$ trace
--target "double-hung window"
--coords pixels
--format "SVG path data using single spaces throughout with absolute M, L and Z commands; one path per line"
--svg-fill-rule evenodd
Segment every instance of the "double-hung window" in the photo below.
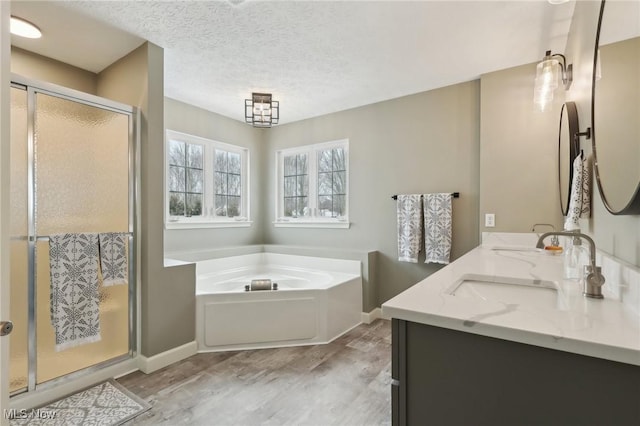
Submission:
M 328 227 L 349 228 L 348 213 L 348 174 L 349 170 L 348 153 L 348 139 L 330 142 L 309 145 L 283 150 L 276 152 L 277 175 L 276 206 L 276 226 Z
M 166 207 L 165 211 L 167 228 L 225 227 L 230 226 L 249 226 L 249 151 L 245 148 L 178 132 L 166 130 Z

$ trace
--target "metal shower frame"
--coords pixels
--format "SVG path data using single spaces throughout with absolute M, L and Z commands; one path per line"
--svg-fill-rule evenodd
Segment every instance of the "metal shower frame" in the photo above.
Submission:
M 11 396 L 36 391 L 36 389 L 48 389 L 134 357 L 137 353 L 138 271 L 137 265 L 138 253 L 138 218 L 139 206 L 138 202 L 139 184 L 139 130 L 140 114 L 138 109 L 132 106 L 57 85 L 27 78 L 11 73 L 11 87 L 27 91 L 28 198 L 28 234 L 17 238 L 28 241 L 28 380 L 27 387 L 14 392 Z M 126 115 L 129 117 L 128 140 L 128 177 L 129 193 L 128 224 L 129 254 L 128 283 L 129 327 L 128 331 L 129 349 L 127 354 L 119 356 L 45 382 L 37 385 L 36 284 L 36 271 L 35 258 L 37 241 L 47 241 L 49 236 L 38 236 L 36 231 L 35 135 L 34 130 L 36 95 L 38 93 Z

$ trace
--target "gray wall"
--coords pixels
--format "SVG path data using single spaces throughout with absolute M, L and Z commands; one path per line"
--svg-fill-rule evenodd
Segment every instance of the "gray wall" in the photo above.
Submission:
M 93 73 L 70 65 L 56 60 L 14 47 L 11 47 L 11 72 L 27 78 L 48 82 L 76 90 L 95 95 L 97 87 L 97 75 Z
M 195 340 L 195 268 L 191 265 L 164 268 L 163 232 L 164 180 L 164 112 L 163 49 L 150 43 L 146 43 L 98 74 L 97 95 L 139 107 L 141 113 L 140 132 L 140 174 L 139 251 L 141 286 L 141 354 L 149 357 Z
M 490 231 L 484 226 L 484 213 L 496 212 L 496 231 L 529 232 L 533 222 L 543 221 L 555 224 L 557 229 L 563 225 L 559 208 L 557 182 L 557 134 L 561 102 L 556 102 L 549 112 L 541 113 L 533 110 L 533 81 L 535 77 L 535 63 L 488 74 L 482 76 L 480 198 L 481 230 Z M 591 126 L 591 89 L 592 65 L 600 1 L 578 1 L 576 5 L 565 52 L 568 62 L 574 66 L 574 80 L 569 91 L 556 90 L 556 96 L 576 103 L 582 132 Z M 640 216 L 614 216 L 606 211 L 597 188 L 593 187 L 592 218 L 580 220 L 581 230 L 593 236 L 598 248 L 636 266 L 640 266 Z M 581 137 L 581 148 L 587 156 L 591 154 L 591 140 Z M 627 90 L 621 81 L 619 90 Z
M 296 246 L 365 251 L 377 250 L 375 281 L 378 288 L 370 289 L 372 294 L 377 294 L 377 306 L 439 269 L 441 265 L 401 263 L 397 261 L 396 203 L 389 196 L 401 193 L 460 192 L 460 198 L 453 201 L 453 239 L 452 260 L 478 245 L 478 216 L 479 118 L 480 86 L 478 80 L 272 128 L 266 134 L 268 151 L 264 159 L 266 172 L 261 188 L 267 196 L 264 211 L 265 243 Z M 275 218 L 274 196 L 275 184 L 275 150 L 345 138 L 350 140 L 350 229 L 275 228 L 272 223 Z
M 141 301 L 141 353 L 148 357 L 195 340 L 195 269 L 191 266 L 164 268 L 163 233 L 164 167 L 164 129 L 163 50 L 154 45 L 144 44 L 97 75 L 55 60 L 15 48 L 11 50 L 11 71 L 25 77 L 45 81 L 107 98 L 141 108 L 141 128 L 140 163 L 141 187 L 139 221 L 139 245 Z
M 536 63 L 484 74 L 481 79 L 481 108 L 480 191 L 480 232 L 530 232 L 534 223 L 548 223 L 554 225 L 556 230 L 562 229 L 563 224 L 560 209 L 557 169 L 558 165 L 558 126 L 563 97 L 560 90 L 548 110 L 541 112 L 534 108 L 533 95 Z M 484 227 L 484 217 L 485 213 L 494 213 L 496 226 L 492 228 Z M 542 227 L 543 232 L 551 229 Z
M 264 156 L 265 150 L 262 138 L 262 131 L 235 120 L 165 97 L 165 128 L 201 137 L 248 148 L 250 152 L 250 198 L 251 208 L 250 217 L 253 222 L 250 228 L 229 228 L 165 230 L 165 251 L 170 257 L 172 252 L 196 251 L 200 252 L 218 248 L 258 244 L 262 244 L 263 234 L 262 207 L 264 195 L 260 190 L 262 177 L 266 172 L 262 170 L 260 159 Z

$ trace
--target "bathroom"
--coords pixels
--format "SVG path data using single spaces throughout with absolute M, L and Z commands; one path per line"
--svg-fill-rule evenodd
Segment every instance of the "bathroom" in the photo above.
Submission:
M 381 314 L 381 305 L 443 267 L 397 262 L 396 205 L 390 196 L 400 193 L 458 192 L 461 196 L 453 200 L 453 228 L 452 259 L 457 259 L 482 243 L 482 232 L 529 232 L 535 223 L 551 223 L 557 231 L 563 227 L 557 178 L 558 119 L 563 101 L 572 99 L 578 106 L 580 132 L 591 126 L 591 69 L 600 1 L 544 5 L 544 27 L 531 36 L 546 41 L 519 66 L 499 61 L 480 76 L 461 77 L 433 88 L 354 108 L 258 130 L 240 121 L 167 97 L 163 81 L 169 71 L 163 67 L 171 50 L 138 38 L 132 42 L 132 51 L 97 73 L 88 72 L 17 49 L 11 49 L 2 29 L 2 141 L 8 140 L 8 101 L 4 89 L 11 71 L 31 79 L 45 81 L 138 107 L 143 118 L 139 145 L 138 268 L 136 351 L 126 366 L 110 365 L 79 379 L 81 383 L 66 382 L 45 390 L 28 405 L 33 408 L 99 381 L 135 370 L 151 373 L 197 353 L 196 271 L 192 264 L 165 263 L 167 259 L 196 260 L 267 253 L 338 259 L 362 263 L 362 321 L 375 321 Z M 164 142 L 166 130 L 240 146 L 250 152 L 249 226 L 193 228 L 165 221 L 165 153 Z M 348 138 L 349 170 L 348 228 L 297 228 L 276 223 L 276 151 Z M 637 268 L 640 264 L 640 222 L 637 215 L 611 215 L 594 186 L 592 218 L 581 220 L 581 230 L 594 238 L 598 249 Z M 573 65 L 574 82 L 568 91 L 558 90 L 549 110 L 535 113 L 532 100 L 536 66 L 547 49 L 564 54 Z M 8 208 L 6 147 L 3 142 L 2 163 L 3 213 Z M 3 19 L 26 5 L 2 2 Z M 2 284 L 5 289 L 10 259 L 2 249 Z M 591 141 L 582 136 L 579 147 L 588 155 L 591 151 Z M 281 121 L 291 100 L 275 92 L 282 105 Z M 495 214 L 495 227 L 485 227 L 485 214 Z M 458 58 L 446 58 L 462 70 L 466 63 Z M 497 53 L 504 58 L 514 54 L 518 46 Z M 10 318 L 9 307 L 2 306 L 2 320 Z M 5 224 L 2 230 L 3 241 L 9 239 Z M 240 102 L 251 93 L 241 94 Z M 69 16 L 80 13 L 72 9 Z

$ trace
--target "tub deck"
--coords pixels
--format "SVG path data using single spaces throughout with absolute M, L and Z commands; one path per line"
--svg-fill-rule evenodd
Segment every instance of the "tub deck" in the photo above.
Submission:
M 360 262 L 267 253 L 261 253 L 197 262 L 196 307 L 196 329 L 199 352 L 280 347 L 328 343 L 361 323 L 362 289 L 362 278 L 360 272 Z M 244 291 L 252 279 L 270 279 L 278 284 L 278 290 Z

